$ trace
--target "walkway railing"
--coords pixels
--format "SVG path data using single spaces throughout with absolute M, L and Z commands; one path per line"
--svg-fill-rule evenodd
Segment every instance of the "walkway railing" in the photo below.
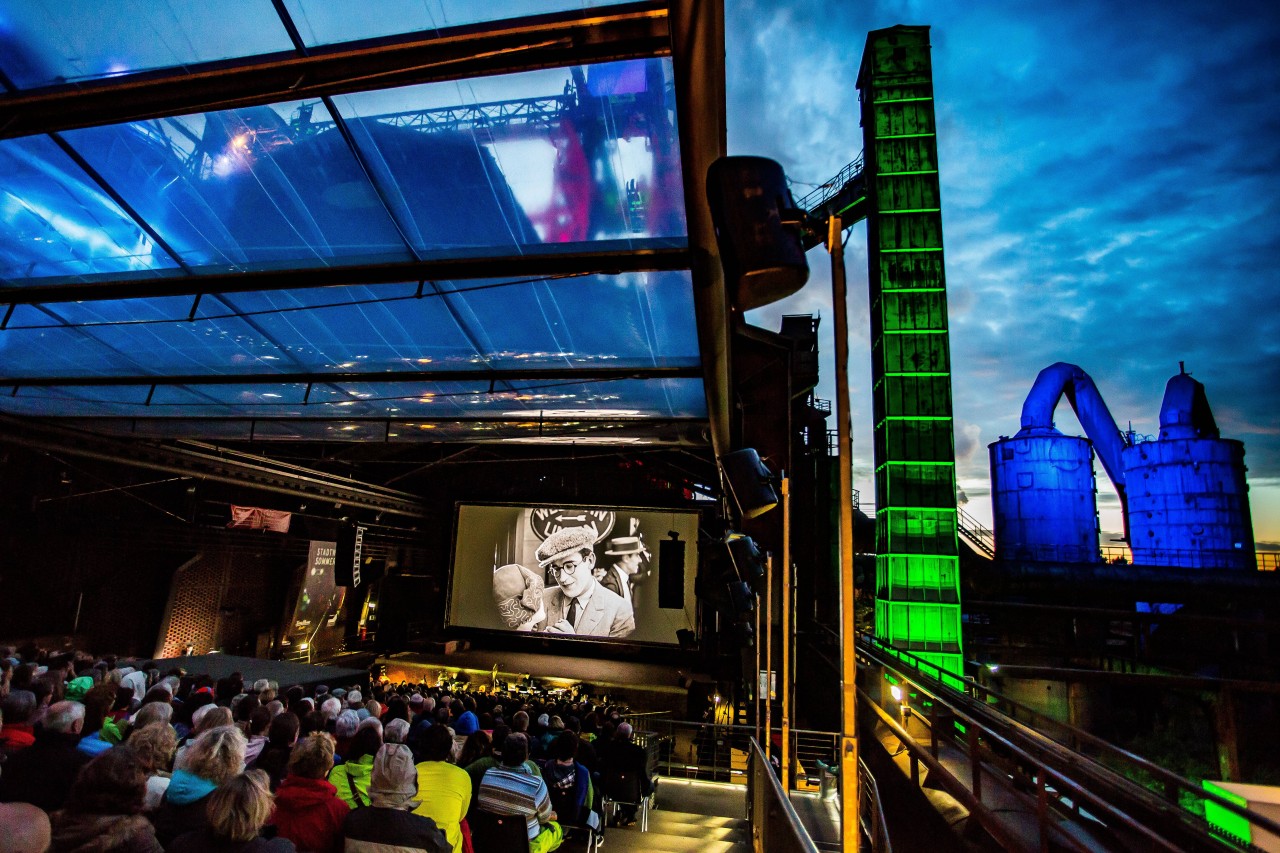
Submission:
M 1041 841 L 1075 849 L 1089 849 L 1059 825 L 1064 822 L 1102 823 L 1114 831 L 1144 839 L 1145 850 L 1222 850 L 1223 835 L 1214 832 L 1205 818 L 1206 809 L 1235 816 L 1243 825 L 1280 835 L 1280 824 L 1197 784 L 1090 734 L 1030 709 L 969 679 L 961 680 L 912 654 L 865 636 L 858 638 L 858 652 L 868 664 L 894 675 L 908 701 L 888 712 L 880 706 L 878 697 L 859 691 L 865 703 L 910 753 L 911 776 L 918 781 L 920 763 L 1001 842 L 1014 843 L 1009 824 L 984 805 L 983 780 L 1005 787 L 1037 817 Z M 959 751 L 971 782 L 966 787 L 938 758 L 942 748 Z M 907 730 L 912 721 L 927 731 L 928 746 L 922 746 Z
M 650 771 L 662 776 L 723 782 L 751 787 L 755 768 L 752 756 L 759 749 L 763 761 L 774 766 L 773 777 L 780 790 L 776 768 L 779 757 L 780 729 L 773 729 L 768 757 L 755 737 L 755 729 L 749 726 L 687 722 L 650 716 L 637 721 L 636 742 L 646 747 L 650 755 Z M 817 795 L 837 801 L 838 777 L 830 771 L 836 763 L 839 738 L 837 733 L 800 729 L 791 729 L 792 789 L 784 794 Z M 864 850 L 874 853 L 892 853 L 877 786 L 866 765 L 860 761 L 860 823 L 865 839 Z
M 754 850 L 781 853 L 818 853 L 818 849 L 804 827 L 759 743 L 752 737 L 748 741 L 749 756 L 748 799 L 749 814 Z

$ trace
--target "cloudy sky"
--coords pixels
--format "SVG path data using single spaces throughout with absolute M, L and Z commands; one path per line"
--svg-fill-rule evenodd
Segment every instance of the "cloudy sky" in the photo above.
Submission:
M 797 197 L 835 174 L 862 150 L 855 83 L 867 31 L 899 24 L 931 25 L 953 361 L 958 476 L 973 515 L 990 519 L 987 443 L 1018 431 L 1021 405 L 1038 370 L 1058 360 L 1079 364 L 1093 377 L 1120 426 L 1155 435 L 1164 385 L 1182 361 L 1205 386 L 1223 436 L 1245 441 L 1255 532 L 1260 544 L 1280 542 L 1280 182 L 1280 4 L 1261 2 L 986 2 L 853 2 L 726 0 L 729 152 L 770 156 L 785 165 Z M 848 242 L 856 484 L 871 496 L 870 378 L 865 227 L 859 224 Z M 753 323 L 775 329 L 782 313 L 820 313 L 825 357 L 819 396 L 834 398 L 828 259 L 821 248 L 810 253 L 811 280 L 799 295 L 751 314 Z M 1121 530 L 1115 495 L 1098 469 L 1103 531 Z M 1065 400 L 1057 412 L 1058 427 L 1068 434 L 1083 434 Z

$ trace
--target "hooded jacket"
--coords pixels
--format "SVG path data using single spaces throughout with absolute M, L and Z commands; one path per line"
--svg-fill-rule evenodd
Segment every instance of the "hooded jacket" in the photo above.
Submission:
M 64 853 L 162 853 L 163 849 L 150 822 L 142 815 L 106 815 L 68 812 L 64 810 L 51 814 L 52 836 L 51 849 Z
M 218 785 L 183 769 L 174 771 L 160 806 L 153 815 L 152 821 L 155 826 L 155 833 L 161 844 L 167 847 L 176 837 L 189 831 L 208 828 L 208 819 L 205 808 L 208 797 Z
M 292 841 L 298 849 L 315 853 L 339 853 L 342 849 L 342 824 L 351 808 L 344 801 L 338 798 L 335 786 L 326 780 L 287 775 L 276 792 L 274 816 L 271 821 L 277 826 L 277 835 Z
M 338 797 L 351 808 L 357 808 L 369 805 L 369 788 L 374 759 L 374 755 L 367 755 L 362 758 L 335 766 L 329 774 L 328 780 L 336 789 Z M 352 783 L 355 789 L 353 794 Z

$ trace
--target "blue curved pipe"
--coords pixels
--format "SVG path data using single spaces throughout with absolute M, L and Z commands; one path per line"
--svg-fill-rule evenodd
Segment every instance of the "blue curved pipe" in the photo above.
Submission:
M 1059 361 L 1039 373 L 1026 399 L 1022 410 L 1020 435 L 1033 432 L 1054 429 L 1054 411 L 1064 393 L 1091 442 L 1105 471 L 1115 487 L 1123 508 L 1128 506 L 1125 496 L 1125 476 L 1121 453 L 1130 443 L 1118 428 L 1101 395 L 1090 376 L 1079 366 Z

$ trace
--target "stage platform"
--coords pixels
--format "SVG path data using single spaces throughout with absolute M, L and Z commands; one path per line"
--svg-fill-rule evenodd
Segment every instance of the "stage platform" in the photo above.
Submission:
M 566 688 L 581 683 L 592 696 L 607 696 L 610 702 L 628 704 L 634 711 L 651 712 L 668 711 L 679 717 L 684 715 L 689 690 L 680 684 L 682 676 L 691 676 L 674 666 L 542 654 L 470 649 L 451 653 L 404 652 L 377 659 L 379 663 L 385 665 L 387 677 L 394 683 L 404 680 L 416 682 L 424 679 L 431 686 L 443 683 L 459 680 L 468 681 L 478 689 L 487 689 L 492 682 L 494 665 L 498 668 L 498 681 L 520 684 L 530 675 L 536 684 L 550 688 Z
M 247 685 L 261 678 L 276 681 L 282 690 L 296 684 L 310 691 L 317 685 L 323 684 L 329 687 L 360 685 L 367 684 L 369 677 L 368 670 L 298 663 L 221 654 L 175 657 L 154 660 L 156 666 L 163 675 L 176 667 L 193 674 L 207 674 L 216 679 L 225 677 L 235 672 L 241 673 Z

